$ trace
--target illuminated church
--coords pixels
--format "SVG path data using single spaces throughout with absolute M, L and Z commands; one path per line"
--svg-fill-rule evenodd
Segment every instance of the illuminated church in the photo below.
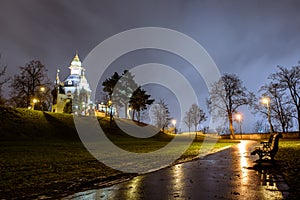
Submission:
M 93 104 L 90 98 L 91 94 L 91 90 L 88 82 L 85 76 L 85 68 L 83 67 L 78 55 L 77 51 L 69 67 L 70 71 L 70 75 L 66 76 L 68 77 L 62 81 L 60 81 L 59 74 L 59 69 L 57 72 L 55 83 L 55 88 L 52 92 L 53 98 L 52 108 L 52 112 L 63 113 L 71 113 L 83 115 L 92 115 L 92 110 Z

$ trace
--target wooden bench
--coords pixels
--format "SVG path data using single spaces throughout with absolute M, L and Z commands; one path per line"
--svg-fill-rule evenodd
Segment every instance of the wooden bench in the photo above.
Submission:
M 250 154 L 253 155 L 258 154 L 259 158 L 259 160 L 265 159 L 269 159 L 274 160 L 274 158 L 279 148 L 279 138 L 282 138 L 282 136 L 280 133 L 276 133 L 276 134 L 271 135 L 268 142 L 261 142 L 262 146 L 258 147 L 254 148 L 256 149 Z
M 263 141 L 259 144 L 262 144 L 264 146 L 262 146 L 264 149 L 269 148 L 270 148 L 272 143 L 273 138 L 275 135 L 276 134 L 271 134 L 268 141 L 267 142 Z

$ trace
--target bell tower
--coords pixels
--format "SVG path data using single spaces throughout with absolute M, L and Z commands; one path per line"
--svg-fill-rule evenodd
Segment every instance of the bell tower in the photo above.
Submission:
M 76 53 L 73 59 L 69 68 L 70 70 L 70 75 L 77 75 L 81 76 L 82 70 L 82 64 L 79 58 L 77 51 L 76 52 Z

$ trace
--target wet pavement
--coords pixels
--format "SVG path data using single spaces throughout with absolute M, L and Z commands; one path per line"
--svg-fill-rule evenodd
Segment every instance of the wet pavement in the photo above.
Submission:
M 65 199 L 74 199 L 78 200 L 89 199 L 151 199 L 155 200 L 176 199 L 255 199 L 286 199 L 288 188 L 283 179 L 279 174 L 273 174 L 268 169 L 269 163 L 262 164 L 258 170 L 252 169 L 258 166 L 253 162 L 259 158 L 256 156 L 251 156 L 250 154 L 257 142 L 251 141 L 241 141 L 241 143 L 230 148 L 214 154 L 206 156 L 194 161 L 180 164 L 147 174 L 136 177 L 129 181 L 114 185 L 110 187 L 87 191 L 75 194 L 68 197 Z

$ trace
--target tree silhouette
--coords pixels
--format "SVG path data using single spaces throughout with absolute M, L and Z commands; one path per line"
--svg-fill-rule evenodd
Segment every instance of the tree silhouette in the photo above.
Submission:
M 293 67 L 289 69 L 279 66 L 278 67 L 279 71 L 273 74 L 271 74 L 269 78 L 273 80 L 278 85 L 286 90 L 287 90 L 289 99 L 293 106 L 294 106 L 296 115 L 294 116 L 296 119 L 298 123 L 298 128 L 299 136 L 300 138 L 300 67 L 299 65 L 297 66 L 293 66 Z
M 0 105 L 3 105 L 5 103 L 5 99 L 2 95 L 2 88 L 4 84 L 8 82 L 10 78 L 9 77 L 5 77 L 7 66 L 5 66 L 1 64 L 0 65 Z M 0 61 L 1 59 L 1 53 L 0 55 Z
M 43 87 L 47 88 L 44 92 L 43 96 L 49 96 L 48 100 L 51 99 L 50 91 L 51 83 L 48 78 L 46 72 L 47 74 L 47 70 L 46 68 L 40 61 L 36 61 L 32 60 L 23 67 L 19 67 L 21 71 L 19 75 L 15 75 L 12 82 L 10 86 L 12 90 L 10 94 L 12 102 L 18 107 L 26 107 L 30 106 L 30 104 L 33 98 L 38 98 L 41 93 L 41 88 Z
M 147 105 L 151 105 L 154 101 L 154 99 L 149 99 L 151 95 L 146 94 L 146 91 L 140 87 L 138 87 L 133 93 L 129 101 L 129 104 L 133 111 L 133 115 L 132 119 L 134 120 L 134 116 L 136 111 L 137 113 L 137 121 L 140 122 L 140 113 L 141 111 L 146 109 L 147 107 Z
M 106 79 L 102 84 L 103 88 L 103 91 L 108 93 L 109 98 L 107 104 L 109 103 L 110 111 L 110 124 L 111 126 L 113 114 L 112 113 L 112 108 L 113 104 L 117 104 L 117 102 L 113 102 L 112 100 L 113 92 L 115 91 L 114 89 L 119 80 L 120 80 L 121 77 L 116 71 L 111 77 Z
M 261 87 L 259 91 L 262 92 L 262 96 L 267 96 L 270 100 L 269 107 L 270 105 L 270 115 L 274 122 L 280 126 L 282 132 L 287 132 L 290 127 L 291 129 L 292 125 L 293 108 L 287 95 L 284 88 L 279 84 L 271 82 L 271 83 L 265 85 Z M 262 103 L 257 103 L 259 104 L 255 105 L 255 109 L 267 117 L 268 113 L 265 107 L 260 104 Z
M 189 131 L 189 133 L 192 126 L 193 126 L 192 117 L 191 113 L 188 111 L 187 110 L 185 114 L 184 121 L 185 125 L 188 127 Z
M 130 97 L 131 97 L 133 93 L 138 87 L 137 83 L 134 80 L 134 75 L 131 74 L 128 70 L 124 70 L 120 79 L 119 80 L 119 81 L 114 89 L 112 99 L 118 106 L 124 106 L 125 118 L 127 117 L 128 103 L 129 105 Z
M 164 100 L 160 99 L 160 100 L 156 105 L 152 106 L 150 112 L 151 110 L 151 118 L 153 121 L 153 122 L 157 128 L 162 129 L 163 133 L 165 128 L 166 127 L 168 126 L 171 119 L 170 117 L 170 113 L 167 105 Z
M 211 97 L 207 100 L 207 104 L 210 112 L 214 118 L 222 117 L 226 117 L 228 119 L 230 132 L 233 138 L 235 138 L 234 130 L 233 125 L 233 115 L 237 110 L 240 106 L 247 105 L 252 105 L 255 98 L 254 93 L 248 92 L 246 88 L 242 85 L 242 81 L 238 77 L 237 75 L 233 74 L 225 74 L 217 81 L 211 85 L 211 89 L 209 93 Z
M 192 122 L 194 126 L 195 130 L 195 132 L 197 132 L 197 128 L 200 123 L 204 121 L 206 121 L 207 118 L 205 112 L 199 108 L 200 107 L 196 104 L 192 104 L 192 105 L 189 110 L 190 115 L 191 113 L 192 118 Z

